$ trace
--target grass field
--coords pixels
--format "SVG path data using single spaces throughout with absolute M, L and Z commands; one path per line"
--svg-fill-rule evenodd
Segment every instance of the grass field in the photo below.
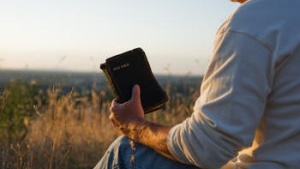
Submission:
M 118 135 L 113 128 L 108 119 L 109 113 L 109 108 L 112 97 L 110 91 L 106 88 L 101 88 L 102 84 L 95 85 L 92 79 L 83 91 L 79 83 L 72 83 L 66 82 L 60 83 L 57 79 L 55 83 L 42 81 L 39 80 L 27 79 L 8 77 L 9 81 L 1 86 L 0 92 L 0 169 L 73 169 L 90 168 L 94 166 L 101 157 L 108 146 Z M 199 95 L 200 78 L 191 78 L 187 76 L 177 77 L 173 81 L 171 76 L 160 77 L 161 84 L 171 99 L 162 110 L 149 114 L 146 118 L 152 121 L 165 124 L 175 124 L 181 121 L 190 115 L 195 100 Z M 77 76 L 68 77 L 74 81 Z M 68 90 L 64 87 L 68 85 Z M 94 75 L 90 78 L 94 79 Z

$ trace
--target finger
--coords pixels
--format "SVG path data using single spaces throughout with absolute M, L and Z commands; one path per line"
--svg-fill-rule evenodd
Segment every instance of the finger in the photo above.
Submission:
M 113 99 L 112 103 L 111 101 L 110 111 L 111 113 L 116 111 L 118 108 L 120 104 L 117 100 L 118 99 Z
M 117 99 L 113 99 L 111 103 L 111 106 L 114 106 L 118 104 Z
M 140 89 L 139 85 L 134 85 L 132 91 L 132 95 L 131 100 L 135 102 L 140 102 Z

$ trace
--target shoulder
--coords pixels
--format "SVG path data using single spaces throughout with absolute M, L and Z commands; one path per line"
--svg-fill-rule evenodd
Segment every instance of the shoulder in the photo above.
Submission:
M 226 22 L 227 23 L 225 28 L 239 31 L 248 32 L 252 32 L 254 28 L 255 29 L 257 25 L 265 25 L 264 23 L 270 18 L 275 15 L 271 11 L 273 10 L 268 7 L 268 1 L 270 0 L 250 0 L 244 4 L 239 7 L 232 15 L 230 15 Z
M 228 17 L 228 18 L 220 28 L 218 34 L 224 32 L 228 30 L 245 34 L 255 38 L 272 48 L 276 48 L 276 42 L 279 36 L 289 36 L 290 33 L 295 26 L 300 27 L 299 20 L 300 22 L 300 16 L 297 11 L 299 11 L 300 1 L 298 0 L 249 0 L 249 1 L 240 6 L 233 14 Z
M 265 28 L 275 25 L 292 18 L 299 19 L 299 15 L 292 14 L 297 12 L 298 14 L 300 2 L 299 0 L 249 0 L 249 1 L 240 6 L 227 20 L 227 28 L 243 31 L 251 32 L 257 30 L 261 31 Z

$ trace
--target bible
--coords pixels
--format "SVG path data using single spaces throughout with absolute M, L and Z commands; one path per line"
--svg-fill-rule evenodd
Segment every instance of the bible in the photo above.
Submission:
M 100 64 L 100 68 L 103 72 L 106 79 L 108 83 L 109 88 L 111 89 L 114 96 L 118 102 L 123 103 L 127 101 L 131 98 L 132 88 L 135 84 L 139 85 L 141 89 L 141 102 L 145 113 L 149 113 L 162 108 L 163 103 L 168 102 L 168 97 L 165 92 L 159 84 L 153 74 L 145 53 L 141 48 L 137 48 L 108 58 L 107 58 L 104 63 Z

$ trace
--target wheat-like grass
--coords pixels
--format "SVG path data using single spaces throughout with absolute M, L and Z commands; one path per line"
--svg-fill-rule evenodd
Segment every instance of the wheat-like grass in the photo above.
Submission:
M 108 91 L 100 90 L 92 90 L 89 96 L 80 94 L 73 91 L 66 95 L 60 96 L 60 89 L 52 88 L 45 93 L 47 102 L 43 105 L 40 100 L 34 106 L 36 113 L 35 117 L 28 118 L 24 118 L 24 123 L 28 130 L 27 136 L 23 141 L 6 145 L 0 140 L 0 168 L 7 169 L 15 168 L 16 169 L 69 169 L 88 168 L 92 167 L 96 164 L 110 144 L 118 135 L 111 124 L 108 118 L 109 114 L 109 109 L 111 98 L 108 97 Z M 166 90 L 171 97 L 169 102 L 165 105 L 164 109 L 147 115 L 146 119 L 156 122 L 166 124 L 175 124 L 181 121 L 190 115 L 194 102 L 198 95 L 198 91 L 194 88 L 190 88 L 185 95 L 177 93 L 175 88 L 174 90 L 171 85 L 167 85 Z

